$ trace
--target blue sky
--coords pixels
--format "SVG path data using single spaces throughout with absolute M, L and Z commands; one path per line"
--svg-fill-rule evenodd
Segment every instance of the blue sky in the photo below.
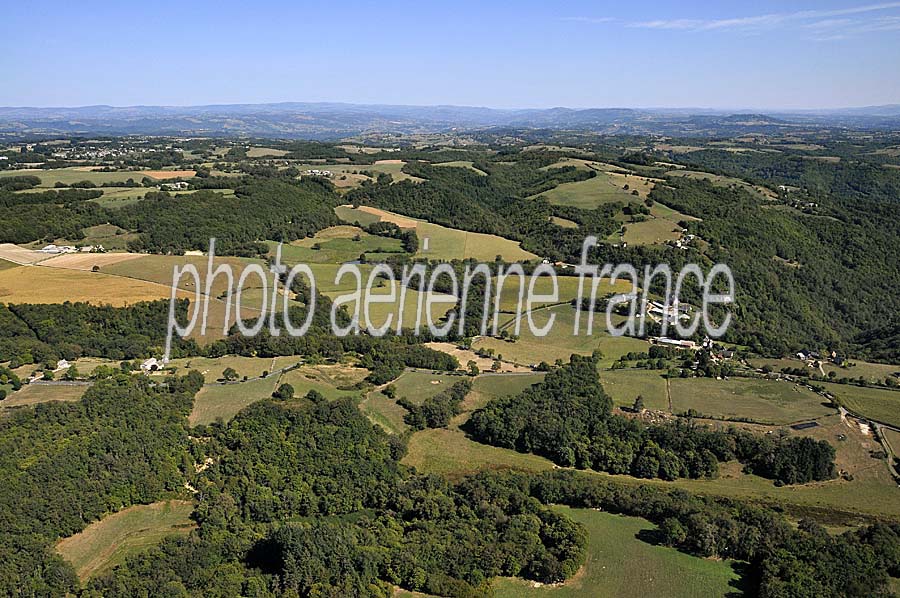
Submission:
M 612 107 L 816 108 L 900 103 L 900 2 L 832 1 L 806 2 L 582 2 L 457 0 L 453 2 L 311 2 L 264 0 L 252 2 L 107 2 L 4 2 L 0 19 L 0 106 L 33 106 L 243 103 L 287 101 L 337 101 L 359 103 L 446 104 L 504 107 Z

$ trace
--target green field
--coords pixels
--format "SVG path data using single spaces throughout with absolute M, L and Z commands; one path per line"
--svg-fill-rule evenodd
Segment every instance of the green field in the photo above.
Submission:
M 454 161 L 438 163 L 434 164 L 434 166 L 444 167 L 448 167 L 465 168 L 470 170 L 478 174 L 483 176 L 487 176 L 487 173 L 475 167 L 471 161 L 464 161 Z
M 827 391 L 837 397 L 838 401 L 848 409 L 865 417 L 900 428 L 900 391 L 831 383 L 823 383 Z
M 380 426 L 386 431 L 393 434 L 401 434 L 406 431 L 408 427 L 403 420 L 408 411 L 398 404 L 395 399 L 390 399 L 380 391 L 375 390 L 368 393 L 359 405 L 360 410 L 374 423 Z
M 519 242 L 488 234 L 468 232 L 378 210 L 365 210 L 344 206 L 340 206 L 334 209 L 338 217 L 347 222 L 356 223 L 365 226 L 383 220 L 393 221 L 402 227 L 415 227 L 419 241 L 419 250 L 415 256 L 445 261 L 471 258 L 482 261 L 493 261 L 497 255 L 501 255 L 506 261 L 527 261 L 535 259 L 537 256 L 522 249 Z M 425 238 L 428 238 L 428 249 L 425 249 Z
M 273 358 L 264 358 L 237 356 L 230 355 L 216 358 L 196 357 L 174 359 L 169 362 L 168 366 L 177 368 L 178 375 L 183 375 L 191 370 L 196 370 L 202 374 L 206 383 L 213 383 L 221 380 L 225 368 L 232 368 L 237 372 L 239 379 L 245 377 L 252 378 L 259 377 L 263 371 L 271 373 L 297 363 L 302 360 L 298 357 L 285 356 Z
M 83 581 L 123 563 L 127 557 L 160 543 L 164 538 L 174 535 L 186 535 L 195 527 L 190 518 L 194 504 L 188 501 L 171 500 L 152 504 L 129 507 L 92 524 L 76 535 L 61 540 L 56 547 L 57 552 L 74 567 L 79 578 Z
M 659 370 L 622 369 L 618 370 L 604 370 L 600 372 L 600 380 L 604 389 L 611 398 L 616 406 L 625 407 L 632 407 L 638 395 L 642 396 L 645 408 L 649 409 L 667 411 L 669 407 L 666 386 L 666 381 L 663 375 L 665 371 Z
M 494 586 L 496 598 L 542 597 L 561 598 L 588 596 L 599 598 L 653 597 L 660 598 L 743 596 L 739 576 L 730 562 L 705 559 L 682 553 L 674 549 L 652 544 L 642 538 L 651 536 L 656 527 L 646 520 L 601 512 L 595 510 L 554 507 L 560 512 L 585 526 L 588 536 L 588 555 L 584 567 L 571 579 L 561 585 L 538 587 L 524 580 L 504 578 L 496 580 Z
M 377 286 L 373 286 L 373 291 L 369 294 L 369 312 L 367 318 L 365 308 L 365 302 L 367 279 L 362 280 L 363 289 L 361 297 L 357 295 L 358 301 L 352 300 L 343 304 L 352 315 L 358 306 L 358 317 L 361 327 L 365 327 L 370 324 L 377 329 L 388 322 L 388 317 L 393 315 L 389 328 L 395 331 L 399 317 L 403 328 L 412 328 L 416 326 L 417 315 L 421 315 L 421 327 L 425 328 L 428 324 L 427 313 L 427 300 L 428 296 L 451 298 L 453 296 L 436 294 L 420 293 L 416 290 L 407 288 L 405 297 L 401 297 L 401 288 L 399 280 L 393 283 L 393 302 L 376 302 L 375 299 L 380 296 L 389 296 L 391 293 L 384 281 L 379 280 Z M 453 307 L 453 303 L 434 302 L 431 309 L 432 324 L 437 325 L 449 310 Z M 342 295 L 351 293 L 354 291 L 322 291 L 333 300 Z M 421 300 L 421 312 L 419 312 L 419 304 Z M 348 277 L 343 280 L 353 279 Z
M 643 180 L 638 184 L 639 177 L 630 177 L 631 181 L 624 183 L 624 178 L 605 172 L 598 172 L 595 177 L 581 181 L 564 183 L 550 190 L 540 194 L 552 204 L 587 209 L 593 209 L 602 204 L 614 202 L 629 203 L 639 201 L 639 197 L 631 195 L 631 189 L 625 191 L 624 184 L 631 186 L 643 184 Z
M 65 168 L 48 170 L 40 169 L 14 170 L 0 171 L 0 177 L 7 176 L 20 176 L 24 175 L 35 176 L 41 179 L 40 188 L 52 188 L 59 182 L 65 185 L 85 181 L 90 181 L 96 185 L 120 183 L 125 183 L 129 178 L 138 183 L 148 174 L 137 171 L 111 172 L 102 172 L 87 170 L 80 167 Z M 148 189 L 142 189 L 145 194 Z
M 53 242 L 58 245 L 74 245 L 78 246 L 95 245 L 102 245 L 106 251 L 112 251 L 116 252 L 127 251 L 127 244 L 139 236 L 135 233 L 131 233 L 112 224 L 102 224 L 83 229 L 84 237 L 79 239 L 55 239 Z M 42 241 L 30 245 L 37 249 L 47 244 Z
M 500 301 L 499 308 L 501 312 L 515 313 L 520 296 L 522 300 L 521 308 L 523 313 L 527 308 L 527 301 L 532 281 L 535 280 L 534 289 L 534 295 L 551 295 L 553 287 L 551 278 L 543 275 L 534 279 L 526 274 L 523 287 L 519 276 L 511 274 L 504 281 L 503 286 L 500 290 Z M 578 297 L 579 276 L 557 276 L 557 293 L 558 297 L 557 301 L 533 302 L 534 306 L 543 306 L 558 303 L 567 303 Z M 596 294 L 598 300 L 608 295 L 629 292 L 631 288 L 631 282 L 624 280 L 618 280 L 613 286 L 608 278 L 603 278 L 598 284 Z M 590 296 L 591 290 L 591 279 L 586 277 L 583 284 L 582 295 L 586 298 Z M 492 281 L 492 310 L 496 297 L 498 278 L 494 277 Z M 483 280 L 479 276 L 476 280 Z
M 314 237 L 298 240 L 282 246 L 282 259 L 287 263 L 323 263 L 336 264 L 357 260 L 361 254 L 380 253 L 403 254 L 402 243 L 399 239 L 383 237 L 369 234 L 356 227 L 348 226 L 336 226 L 318 232 Z M 278 242 L 269 241 L 270 253 L 274 255 Z
M 257 401 L 270 397 L 276 386 L 278 376 L 273 375 L 267 378 L 232 384 L 205 386 L 197 393 L 189 419 L 191 426 L 213 423 L 218 420 L 227 421 L 234 417 L 240 410 Z
M 493 349 L 505 359 L 525 366 L 545 361 L 552 363 L 558 358 L 566 361 L 574 353 L 589 355 L 596 349 L 600 349 L 605 355 L 600 364 L 607 366 L 624 354 L 635 351 L 646 351 L 650 345 L 645 341 L 629 337 L 611 337 L 605 331 L 605 314 L 596 314 L 592 334 L 586 336 L 587 312 L 582 312 L 580 333 L 577 337 L 573 334 L 576 310 L 571 306 L 566 304 L 535 311 L 533 316 L 536 327 L 541 327 L 547 323 L 552 315 L 556 315 L 553 326 L 545 337 L 537 337 L 531 334 L 525 314 L 523 314 L 520 337 L 515 343 L 489 337 L 479 337 L 473 344 L 473 348 Z M 511 324 L 506 328 L 512 335 L 515 329 Z
M 762 423 L 785 424 L 817 418 L 834 413 L 833 409 L 824 406 L 825 399 L 800 385 L 785 381 L 744 378 L 734 378 L 726 380 L 717 380 L 710 378 L 674 378 L 670 384 L 673 412 L 680 413 L 692 409 L 706 416 L 731 419 L 742 418 Z
M 703 180 L 708 180 L 712 185 L 724 187 L 737 186 L 742 188 L 759 198 L 763 200 L 770 200 L 778 198 L 773 192 L 763 187 L 753 185 L 741 179 L 699 171 L 695 171 L 680 169 L 665 172 L 665 176 L 682 177 Z

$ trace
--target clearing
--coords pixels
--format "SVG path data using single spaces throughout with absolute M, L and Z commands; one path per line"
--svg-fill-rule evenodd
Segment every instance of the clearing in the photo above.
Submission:
M 166 537 L 176 535 L 187 535 L 196 525 L 189 519 L 194 506 L 191 501 L 171 500 L 129 507 L 93 523 L 79 533 L 62 540 L 56 545 L 57 552 L 74 567 L 80 580 L 84 581 L 123 563 L 126 558 L 147 548 L 158 544 Z

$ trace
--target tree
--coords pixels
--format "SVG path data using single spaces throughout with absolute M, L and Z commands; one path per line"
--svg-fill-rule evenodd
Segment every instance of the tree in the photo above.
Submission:
M 293 386 L 287 383 L 281 383 L 277 388 L 272 394 L 273 398 L 284 400 L 288 400 L 294 398 L 294 390 Z
M 479 368 L 477 364 L 474 360 L 470 360 L 467 364 L 468 371 L 470 376 L 478 376 L 480 372 Z
M 74 364 L 68 368 L 63 376 L 63 380 L 69 381 L 73 381 L 77 379 L 79 375 L 79 372 Z
M 222 379 L 228 382 L 238 380 L 239 376 L 236 370 L 230 367 L 226 367 L 222 374 Z
M 387 398 L 394 399 L 396 398 L 396 387 L 392 384 L 388 384 L 390 385 L 385 386 L 382 392 Z
M 644 400 L 642 395 L 638 395 L 635 400 L 633 406 L 633 410 L 638 413 L 642 412 L 644 409 Z
M 315 404 L 320 404 L 325 402 L 326 398 L 321 393 L 314 389 L 311 389 L 305 396 L 305 398 Z

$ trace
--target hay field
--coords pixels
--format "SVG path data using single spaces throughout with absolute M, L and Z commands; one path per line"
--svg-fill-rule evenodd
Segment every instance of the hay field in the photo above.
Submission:
M 25 385 L 18 391 L 10 393 L 7 398 L 0 402 L 0 409 L 28 406 L 40 403 L 54 401 L 79 401 L 89 387 L 85 384 L 72 385 L 66 384 L 51 384 L 33 383 Z
M 144 254 L 128 253 L 87 253 L 79 252 L 77 253 L 64 254 L 52 257 L 41 264 L 42 266 L 75 270 L 90 271 L 97 265 L 102 272 L 104 267 L 135 259 L 143 258 Z
M 0 259 L 7 261 L 17 265 L 22 265 L 33 264 L 48 259 L 51 255 L 9 243 L 4 243 L 0 245 Z
M 717 380 L 709 378 L 699 378 L 687 379 L 677 378 L 670 381 L 673 412 L 678 413 L 693 409 L 704 415 L 733 419 L 742 418 L 763 423 L 786 424 L 823 417 L 834 413 L 834 409 L 824 406 L 825 399 L 800 385 L 785 381 L 745 378 L 733 378 L 726 380 Z
M 166 537 L 176 535 L 187 535 L 196 526 L 189 517 L 193 509 L 193 502 L 180 500 L 169 500 L 146 505 L 136 505 L 110 515 L 90 525 L 82 531 L 57 543 L 56 550 L 63 558 L 73 565 L 80 580 L 84 581 L 96 575 L 107 571 L 124 562 L 127 557 L 158 544 Z
M 21 266 L 0 271 L 0 301 L 11 303 L 61 303 L 67 301 L 120 306 L 145 301 L 170 298 L 171 289 L 164 285 L 97 272 L 39 266 Z M 179 292 L 179 296 L 187 296 L 187 294 Z

